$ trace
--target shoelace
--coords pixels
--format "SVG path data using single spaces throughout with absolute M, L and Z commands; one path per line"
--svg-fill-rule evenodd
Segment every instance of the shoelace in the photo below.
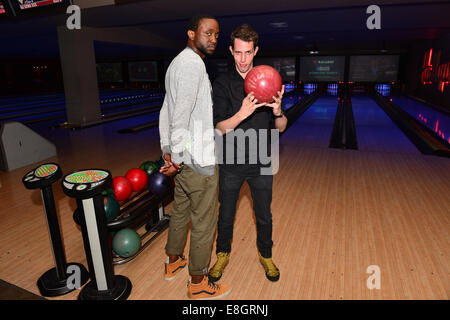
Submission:
M 208 279 L 208 286 L 212 288 L 213 289 L 217 290 L 219 289 L 219 285 L 216 284 Z
M 208 279 L 208 286 L 212 288 L 213 289 L 214 289 L 218 290 L 220 286 L 216 284 Z M 187 287 L 189 287 L 189 281 L 187 284 Z

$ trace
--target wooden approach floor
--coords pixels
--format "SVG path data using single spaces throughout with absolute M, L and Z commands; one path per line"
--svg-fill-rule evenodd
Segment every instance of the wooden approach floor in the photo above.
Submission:
M 273 193 L 273 257 L 281 272 L 281 279 L 275 283 L 267 281 L 258 260 L 255 223 L 248 186 L 244 185 L 238 205 L 231 259 L 222 279 L 234 288 L 228 299 L 284 300 L 320 299 L 449 299 L 450 293 L 449 271 L 450 189 L 450 159 L 404 153 L 345 151 L 300 145 L 294 133 L 282 138 L 280 150 L 280 171 L 275 175 Z M 22 175 L 38 165 L 34 164 L 11 172 L 0 172 L 0 278 L 39 295 L 36 281 L 41 274 L 53 266 L 53 259 L 39 191 L 26 190 L 21 182 Z M 114 176 L 124 175 L 126 171 L 146 160 L 154 160 L 160 155 L 158 133 L 156 129 L 130 135 L 117 134 L 118 124 L 75 131 L 54 130 L 46 134 L 58 147 L 58 157 L 49 159 L 60 164 L 64 173 L 90 167 L 109 169 Z M 134 283 L 130 299 L 186 299 L 187 271 L 172 282 L 163 281 L 164 248 L 167 235 L 167 230 L 134 260 L 126 264 L 115 267 L 115 273 L 125 275 Z M 87 265 L 80 232 L 72 218 L 76 202 L 64 195 L 59 182 L 53 186 L 68 261 Z M 369 266 L 378 266 L 380 271 L 380 289 L 367 289 L 367 279 L 372 275 L 366 272 Z M 80 291 L 76 291 L 56 299 L 75 299 Z M 170 204 L 165 211 L 170 214 Z M 213 253 L 211 265 L 216 260 Z

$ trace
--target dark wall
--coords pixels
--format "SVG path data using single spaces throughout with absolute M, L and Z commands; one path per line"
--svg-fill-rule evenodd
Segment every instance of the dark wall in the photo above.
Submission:
M 12 60 L 6 60 L 0 61 L 0 96 L 14 95 L 33 94 L 45 93 L 63 91 L 64 87 L 61 66 L 59 59 L 35 59 L 31 60 L 25 59 L 16 59 Z M 123 81 L 120 83 L 114 83 L 102 82 L 98 84 L 99 89 L 121 88 L 138 89 L 152 89 L 161 87 L 161 81 L 157 82 L 132 82 L 128 81 L 128 74 L 127 65 L 124 61 L 122 71 Z M 161 67 L 163 61 L 158 61 L 158 78 L 163 79 Z M 116 59 L 113 62 L 121 61 Z
M 49 60 L 12 60 L 0 62 L 0 95 L 9 95 L 29 93 L 54 92 L 63 90 L 62 76 L 59 61 Z

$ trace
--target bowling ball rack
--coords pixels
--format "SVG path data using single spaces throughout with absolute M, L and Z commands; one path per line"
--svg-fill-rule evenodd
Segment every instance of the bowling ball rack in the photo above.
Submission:
M 137 231 L 145 225 L 145 233 L 140 234 L 141 242 L 141 246 L 137 252 L 133 255 L 125 258 L 120 256 L 113 252 L 113 264 L 117 265 L 126 263 L 134 259 L 158 237 L 167 229 L 169 225 L 170 217 L 164 213 L 164 206 L 173 201 L 173 189 L 165 195 L 159 196 L 152 193 L 149 190 L 145 189 L 121 204 L 119 213 L 117 217 L 111 221 L 107 223 L 107 228 L 110 233 L 116 232 L 124 228 L 130 228 Z M 75 222 L 80 226 L 79 213 L 77 208 L 72 216 Z

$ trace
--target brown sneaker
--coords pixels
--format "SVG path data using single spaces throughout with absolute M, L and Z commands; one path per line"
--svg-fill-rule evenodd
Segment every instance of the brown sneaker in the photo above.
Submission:
M 188 285 L 188 298 L 190 299 L 203 300 L 207 300 L 218 299 L 226 297 L 232 290 L 230 286 L 226 284 L 216 284 L 208 280 L 208 276 L 204 276 L 202 282 L 195 284 L 191 283 L 191 280 L 189 280 Z
M 175 279 L 180 272 L 185 269 L 185 268 L 187 264 L 187 259 L 183 256 L 179 256 L 179 258 L 173 263 L 169 263 L 169 259 L 168 257 L 165 263 L 165 267 L 164 278 L 169 281 Z

